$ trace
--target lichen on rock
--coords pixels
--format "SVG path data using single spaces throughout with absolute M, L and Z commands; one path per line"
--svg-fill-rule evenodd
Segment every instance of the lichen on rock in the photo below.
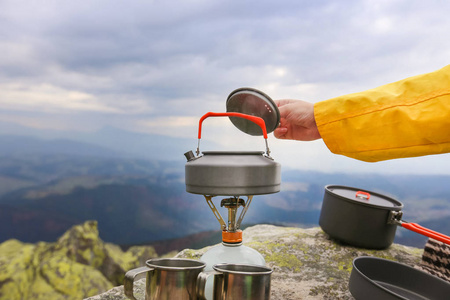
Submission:
M 48 243 L 40 242 L 36 244 L 27 244 L 13 239 L 0 244 L 0 298 L 9 300 L 22 299 L 38 299 L 54 300 L 63 299 L 70 300 L 81 299 L 107 291 L 114 286 L 122 284 L 125 272 L 142 264 L 143 260 L 157 256 L 153 247 L 145 246 L 134 247 L 128 251 L 124 252 L 116 245 L 105 243 L 100 239 L 96 221 L 88 221 L 70 229 L 54 243 Z

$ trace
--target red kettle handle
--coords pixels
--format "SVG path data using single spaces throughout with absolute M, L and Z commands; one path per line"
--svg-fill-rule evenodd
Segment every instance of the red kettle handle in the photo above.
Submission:
M 239 113 L 232 112 L 220 113 L 208 112 L 200 118 L 199 122 L 198 139 L 201 139 L 201 136 L 202 124 L 205 119 L 209 117 L 220 117 L 224 116 L 233 117 L 240 117 L 251 121 L 260 126 L 263 132 L 263 135 L 266 140 L 267 138 L 267 132 L 265 122 L 262 118 L 255 116 Z
M 422 226 L 416 223 L 401 222 L 401 226 L 407 229 L 423 235 L 444 243 L 450 245 L 450 237 L 446 235 L 440 233 L 429 229 Z

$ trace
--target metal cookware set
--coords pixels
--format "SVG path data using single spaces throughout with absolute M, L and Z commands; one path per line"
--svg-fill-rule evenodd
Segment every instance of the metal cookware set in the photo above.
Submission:
M 370 249 L 384 249 L 390 246 L 394 239 L 397 227 L 400 226 L 444 243 L 450 244 L 450 237 L 423 227 L 415 223 L 410 223 L 403 220 L 402 203 L 388 196 L 366 190 L 337 185 L 327 185 L 325 191 L 319 221 L 321 228 L 331 237 L 345 244 Z M 354 260 L 349 283 L 349 290 L 356 299 L 372 300 L 385 299 L 450 299 L 450 283 L 430 274 L 400 263 L 373 257 L 359 257 Z
M 279 164 L 272 159 L 266 136 L 278 127 L 280 120 L 278 108 L 272 99 L 262 92 L 251 88 L 242 88 L 234 91 L 228 96 L 226 106 L 228 112 L 222 113 L 207 112 L 199 121 L 198 144 L 195 155 L 192 151 L 186 152 L 185 179 L 187 192 L 204 195 L 208 200 L 215 196 L 249 196 L 274 193 L 280 191 L 281 179 L 281 169 Z M 349 245 L 371 249 L 385 249 L 393 243 L 397 225 L 445 243 L 450 244 L 450 237 L 423 227 L 415 223 L 403 221 L 402 202 L 378 193 L 356 188 L 329 184 L 325 189 L 319 223 L 324 232 L 332 238 Z M 424 272 L 396 262 L 373 257 L 359 257 L 354 260 L 349 283 L 349 290 L 356 299 L 450 299 L 450 283 Z M 147 292 L 146 299 L 161 299 L 155 293 L 177 293 L 181 299 L 195 299 L 196 294 L 204 297 L 203 292 L 207 275 L 202 271 L 204 266 L 203 262 L 181 261 L 157 261 L 158 265 L 149 261 L 145 267 L 132 270 L 127 273 L 125 289 L 128 296 L 134 300 L 132 288 L 134 277 L 140 273 L 147 273 Z M 232 296 L 233 292 L 240 299 L 270 299 L 270 276 L 272 272 L 269 268 L 258 266 L 237 266 L 219 265 L 214 267 L 214 277 L 221 287 L 215 287 L 215 299 L 238 299 Z M 200 144 L 203 121 L 210 117 L 227 117 L 240 130 L 251 135 L 261 135 L 265 138 L 266 151 L 239 152 L 227 151 L 200 151 Z M 235 275 L 247 272 L 252 276 L 257 276 L 260 283 L 255 285 L 253 292 L 249 290 L 244 293 L 238 282 L 249 280 Z M 169 282 L 178 282 L 177 276 L 189 276 L 188 286 L 176 289 L 173 285 L 162 286 L 161 272 L 169 272 L 164 278 L 175 277 Z M 236 224 L 238 229 L 248 204 Z M 169 273 L 175 269 L 184 273 Z M 154 276 L 149 270 L 156 270 Z M 232 282 L 236 282 L 234 288 Z M 228 293 L 229 297 L 224 297 Z

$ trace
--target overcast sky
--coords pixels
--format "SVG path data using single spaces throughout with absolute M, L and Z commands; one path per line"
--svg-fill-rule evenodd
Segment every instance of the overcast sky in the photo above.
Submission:
M 450 1 L 389 0 L 329 1 L 263 1 L 228 0 L 168 1 L 64 1 L 0 0 L 0 123 L 57 131 L 95 131 L 107 126 L 133 131 L 195 138 L 198 119 L 208 111 L 224 112 L 227 95 L 234 89 L 247 86 L 262 90 L 274 99 L 291 98 L 314 102 L 349 93 L 361 91 L 410 76 L 436 70 L 450 63 Z M 450 174 L 450 155 L 443 155 L 373 164 L 364 163 L 331 154 L 322 141 L 308 143 L 280 141 L 270 136 L 273 156 L 283 164 L 292 167 L 324 171 L 394 172 Z M 234 136 L 235 129 L 222 129 L 233 126 L 228 122 L 215 120 L 208 123 L 211 128 L 211 139 L 227 144 L 224 148 L 233 149 L 236 140 L 262 151 L 264 146 L 242 135 Z

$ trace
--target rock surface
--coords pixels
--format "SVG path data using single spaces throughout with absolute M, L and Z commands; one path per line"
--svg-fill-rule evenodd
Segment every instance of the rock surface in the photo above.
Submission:
M 145 260 L 151 257 L 157 257 L 156 253 L 152 247 L 132 247 L 125 253 L 116 245 L 105 243 L 100 239 L 96 221 L 88 221 L 81 225 L 74 226 L 69 230 L 55 243 L 47 243 L 27 244 L 13 239 L 0 244 L 0 299 L 14 300 L 19 299 L 40 299 L 53 300 L 64 299 L 68 300 L 75 299 L 80 299 L 101 293 L 110 289 L 114 286 L 121 284 L 126 270 L 143 264 Z
M 269 225 L 258 225 L 245 229 L 244 234 L 244 244 L 257 250 L 265 257 L 267 265 L 273 269 L 271 289 L 271 300 L 307 299 L 353 299 L 348 289 L 348 282 L 352 266 L 353 259 L 359 256 L 374 256 L 401 262 L 413 266 L 419 265 L 423 249 L 419 249 L 395 244 L 385 250 L 369 250 L 342 245 L 332 240 L 319 228 L 312 228 L 308 229 L 280 227 Z M 127 299 L 123 293 L 123 287 L 117 287 L 105 293 L 89 298 L 89 300 L 120 300 Z M 177 257 L 198 259 L 209 247 L 198 250 L 187 249 L 180 252 Z M 135 282 L 135 295 L 137 299 L 144 299 L 145 279 Z

